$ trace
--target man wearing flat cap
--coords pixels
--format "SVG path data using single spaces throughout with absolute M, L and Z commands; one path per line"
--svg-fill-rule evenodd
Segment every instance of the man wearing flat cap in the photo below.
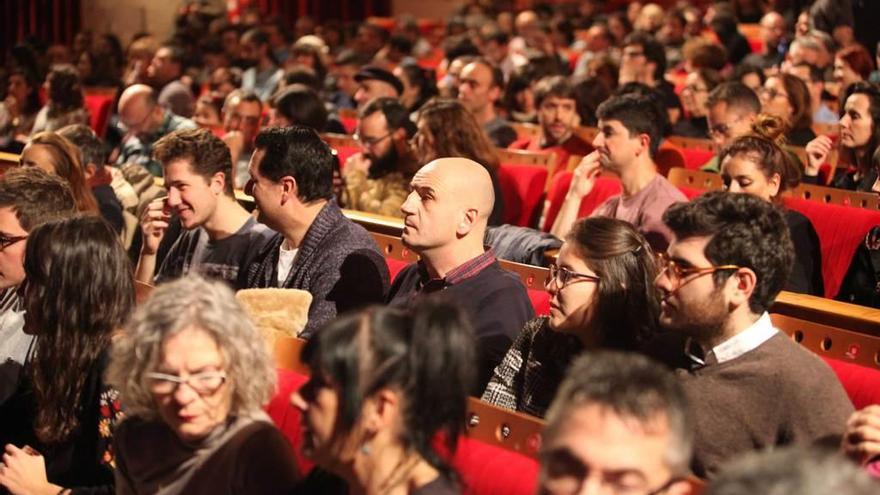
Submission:
M 403 83 L 389 71 L 376 66 L 372 66 L 368 65 L 361 68 L 354 77 L 359 86 L 357 91 L 354 96 L 354 100 L 357 102 L 358 108 L 362 108 L 367 102 L 377 97 L 384 97 L 399 98 L 403 91 Z

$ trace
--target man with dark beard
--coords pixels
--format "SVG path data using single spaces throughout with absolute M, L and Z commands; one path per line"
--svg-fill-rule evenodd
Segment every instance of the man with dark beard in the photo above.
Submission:
M 767 311 L 785 284 L 793 262 L 793 247 L 783 214 L 771 204 L 749 195 L 711 192 L 687 203 L 672 205 L 662 217 L 674 236 L 666 253 L 660 255 L 659 275 L 654 283 L 662 294 L 660 324 L 685 340 L 671 357 L 688 395 L 695 424 L 695 453 L 692 469 L 697 476 L 707 477 L 734 455 L 791 443 L 801 444 L 833 439 L 838 443 L 853 407 L 831 368 L 774 327 Z
M 400 208 L 409 193 L 409 183 L 418 166 L 409 149 L 408 142 L 410 122 L 408 111 L 397 98 L 380 97 L 370 100 L 360 111 L 357 131 L 355 138 L 361 146 L 362 151 L 350 157 L 344 165 L 344 175 L 347 195 L 346 206 L 352 209 L 390 216 L 402 216 Z

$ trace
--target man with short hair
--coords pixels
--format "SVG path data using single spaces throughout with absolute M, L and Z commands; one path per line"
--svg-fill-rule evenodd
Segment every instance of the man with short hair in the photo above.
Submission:
M 833 371 L 818 357 L 775 328 L 767 311 L 787 280 L 793 264 L 794 249 L 783 214 L 774 205 L 748 194 L 734 194 L 717 191 L 671 207 L 662 218 L 673 233 L 673 240 L 661 261 L 660 272 L 654 284 L 662 293 L 660 324 L 680 340 L 667 360 L 677 371 L 689 398 L 695 426 L 694 474 L 701 477 L 710 476 L 731 458 L 742 453 L 795 443 L 804 444 L 830 440 L 838 444 L 853 406 Z
M 246 192 L 254 197 L 262 221 L 278 232 L 258 255 L 243 276 L 242 288 L 263 288 L 272 287 L 302 289 L 311 293 L 313 299 L 308 312 L 308 322 L 299 336 L 307 339 L 338 314 L 369 304 L 383 301 L 389 282 L 387 265 L 374 240 L 364 228 L 347 219 L 333 200 L 333 170 L 336 165 L 336 158 L 314 129 L 300 126 L 267 129 L 259 133 L 255 142 L 256 150 L 249 165 L 250 177 Z
M 362 67 L 353 78 L 358 84 L 358 88 L 354 95 L 354 99 L 357 104 L 358 108 L 362 108 L 369 101 L 375 98 L 383 97 L 394 98 L 399 98 L 403 91 L 403 83 L 395 76 L 390 72 L 380 67 L 371 65 Z
M 636 31 L 626 37 L 622 51 L 619 76 L 619 86 L 632 82 L 639 82 L 657 90 L 662 96 L 667 111 L 670 124 L 674 125 L 681 114 L 681 103 L 671 84 L 665 80 L 665 73 L 667 65 L 665 49 L 654 37 L 647 33 Z
M 262 101 L 268 101 L 276 90 L 283 76 L 283 71 L 279 66 L 269 42 L 269 36 L 263 29 L 253 28 L 244 33 L 241 39 L 241 57 L 251 66 L 242 73 L 241 89 L 255 92 Z
M 720 84 L 709 93 L 707 100 L 707 121 L 709 129 L 709 135 L 713 142 L 716 150 L 716 155 L 700 168 L 701 170 L 720 174 L 720 168 L 717 152 L 729 144 L 735 139 L 751 132 L 751 127 L 757 115 L 761 110 L 761 103 L 756 93 L 740 82 L 733 81 Z
M 395 98 L 384 98 L 371 99 L 360 111 L 357 132 L 355 136 L 362 150 L 348 158 L 344 167 L 344 174 L 347 196 L 346 208 L 389 216 L 402 216 L 399 208 L 409 193 L 409 182 L 418 167 L 416 160 L 412 155 L 408 143 L 408 128 L 411 124 L 408 110 Z
M 826 105 L 822 98 L 825 86 L 824 76 L 822 72 L 817 66 L 804 62 L 789 66 L 786 70 L 787 73 L 794 75 L 802 80 L 806 84 L 810 94 L 811 100 L 811 108 L 814 109 L 812 118 L 814 123 L 827 124 L 837 124 L 839 121 L 839 116 Z
M 583 43 L 584 47 L 583 53 L 578 57 L 573 74 L 577 77 L 588 75 L 590 63 L 598 57 L 609 52 L 614 45 L 614 41 L 606 23 L 595 23 L 586 30 Z
M 363 64 L 363 59 L 355 51 L 348 49 L 344 49 L 337 55 L 331 68 L 330 73 L 335 83 L 336 91 L 329 96 L 327 100 L 339 109 L 352 108 L 356 108 L 357 104 L 354 97 L 359 88 L 359 86 L 354 78 L 360 68 Z
M 550 76 L 539 80 L 535 86 L 534 94 L 539 123 L 541 127 L 541 135 L 535 138 L 525 137 L 516 141 L 510 145 L 510 149 L 551 152 L 555 154 L 557 162 L 557 168 L 566 166 L 571 156 L 585 156 L 594 150 L 591 145 L 573 133 L 579 122 L 575 90 L 567 78 L 560 76 Z
M 136 280 L 146 283 L 159 283 L 194 272 L 213 278 L 223 280 L 235 288 L 241 271 L 248 266 L 254 255 L 269 239 L 273 233 L 264 225 L 258 223 L 235 199 L 232 184 L 232 164 L 228 147 L 207 129 L 176 131 L 160 139 L 154 147 L 154 154 L 163 167 L 167 197 L 153 200 L 143 213 L 141 221 L 143 240 L 136 271 Z M 172 216 L 176 216 L 184 232 L 174 242 L 157 270 L 157 254 Z
M 24 320 L 24 309 L 18 288 L 25 281 L 24 258 L 28 234 L 44 223 L 73 216 L 77 213 L 74 198 L 66 181 L 37 167 L 21 167 L 8 170 L 0 179 L 0 403 L 8 399 L 18 386 L 20 373 L 34 337 L 23 332 Z
M 364 22 L 358 27 L 356 35 L 356 42 L 354 46 L 356 50 L 365 56 L 370 58 L 374 57 L 385 44 L 389 36 L 388 31 L 376 24 L 369 22 Z
M 672 235 L 662 222 L 662 214 L 673 203 L 686 200 L 684 194 L 658 173 L 654 161 L 662 134 L 663 117 L 661 109 L 649 97 L 635 94 L 627 94 L 610 98 L 601 104 L 597 110 L 599 132 L 592 144 L 596 150 L 585 157 L 575 171 L 567 194 L 550 232 L 560 238 L 565 238 L 577 218 L 583 198 L 592 191 L 597 177 L 604 168 L 620 176 L 622 194 L 611 197 L 596 208 L 591 215 L 611 217 L 631 223 L 655 249 L 665 249 Z
M 248 164 L 254 148 L 253 142 L 260 128 L 263 108 L 262 102 L 256 93 L 243 90 L 235 90 L 226 97 L 222 110 L 224 134 L 222 138 L 229 148 L 233 165 L 233 186 L 238 189 L 243 188 L 248 179 Z
M 180 79 L 184 70 L 184 52 L 182 48 L 172 44 L 164 44 L 156 51 L 146 71 L 149 82 L 158 92 L 158 102 L 175 114 L 188 118 L 192 117 L 195 105 L 195 100 L 191 91 Z
M 684 391 L 673 375 L 661 365 L 641 355 L 606 351 L 591 353 L 572 362 L 546 417 L 547 424 L 542 434 L 538 495 L 560 495 L 574 493 L 642 493 L 674 495 L 692 493 L 689 484 L 685 479 L 689 472 L 693 435 Z
M 417 172 L 411 182 L 411 192 L 401 207 L 404 218 L 404 227 L 401 237 L 403 244 L 420 256 L 420 261 L 405 268 L 396 277 L 389 293 L 388 303 L 395 306 L 416 305 L 419 297 L 438 292 L 458 303 L 466 310 L 473 324 L 478 343 L 479 379 L 473 393 L 482 393 L 493 371 L 525 324 L 534 314 L 524 286 L 517 277 L 501 268 L 491 248 L 486 249 L 483 243 L 489 218 L 494 204 L 492 181 L 485 167 L 467 158 L 441 158 L 428 163 Z
M 488 60 L 489 60 L 501 70 L 504 76 L 506 82 L 516 69 L 528 65 L 528 59 L 519 53 L 512 53 L 509 49 L 509 36 L 496 25 L 481 30 L 480 39 L 482 43 L 482 50 Z
M 778 66 L 784 59 L 785 49 L 785 39 L 787 31 L 787 27 L 785 19 L 782 15 L 774 11 L 770 11 L 762 17 L 760 22 L 761 30 L 761 38 L 763 42 L 763 47 L 762 52 L 749 54 L 742 60 L 742 65 L 748 65 L 757 67 L 761 69 L 767 69 Z
M 135 163 L 144 167 L 155 176 L 162 176 L 162 166 L 152 158 L 152 147 L 156 141 L 167 134 L 178 130 L 195 129 L 197 125 L 190 120 L 174 114 L 159 104 L 154 90 L 148 86 L 140 84 L 135 84 L 127 88 L 120 97 L 118 106 L 120 121 L 127 132 L 122 142 L 117 164 Z
M 463 67 L 459 79 L 457 98 L 473 115 L 486 132 L 492 142 L 498 147 L 505 148 L 516 140 L 516 133 L 506 120 L 498 115 L 495 108 L 495 104 L 502 96 L 504 89 L 504 76 L 500 69 L 493 65 L 485 59 L 480 58 L 469 63 Z

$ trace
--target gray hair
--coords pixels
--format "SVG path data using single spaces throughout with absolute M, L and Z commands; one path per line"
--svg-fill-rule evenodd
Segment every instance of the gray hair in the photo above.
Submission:
M 547 425 L 544 431 L 542 445 L 547 446 L 557 434 L 562 422 L 578 408 L 593 405 L 606 407 L 621 417 L 635 419 L 642 425 L 661 418 L 667 422 L 671 438 L 665 456 L 665 463 L 675 475 L 685 475 L 689 472 L 693 446 L 693 433 L 685 393 L 680 383 L 672 373 L 661 365 L 642 355 L 622 352 L 601 351 L 588 353 L 578 358 L 571 364 L 546 416 Z
M 129 415 L 152 419 L 158 417 L 157 407 L 144 374 L 155 370 L 162 356 L 162 347 L 167 338 L 190 328 L 196 328 L 209 334 L 216 342 L 224 359 L 227 376 L 232 391 L 230 413 L 234 416 L 246 416 L 256 412 L 270 399 L 275 389 L 276 375 L 268 347 L 230 288 L 220 281 L 209 281 L 199 276 L 191 275 L 158 287 L 146 303 L 137 310 L 123 333 L 114 343 L 106 381 L 120 391 L 121 400 Z
M 834 450 L 809 449 L 802 447 L 791 447 L 770 452 L 754 452 L 747 454 L 728 464 L 704 491 L 704 495 L 824 495 L 828 494 L 841 495 L 866 495 L 879 493 L 880 485 L 869 478 L 867 474 Z

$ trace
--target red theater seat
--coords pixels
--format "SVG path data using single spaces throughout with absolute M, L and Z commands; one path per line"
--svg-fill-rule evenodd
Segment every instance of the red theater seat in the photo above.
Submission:
M 860 409 L 873 404 L 880 404 L 880 370 L 870 368 L 822 356 L 823 360 L 832 368 L 846 391 L 855 408 Z
M 549 232 L 558 214 L 569 188 L 574 173 L 565 171 L 556 174 L 552 181 L 548 195 L 549 204 L 542 229 Z M 582 200 L 578 214 L 578 218 L 587 216 L 609 197 L 620 194 L 621 186 L 618 178 L 598 177 L 592 191 Z
M 305 474 L 312 469 L 314 463 L 304 457 L 299 448 L 302 441 L 302 428 L 300 422 L 300 411 L 290 405 L 290 396 L 307 381 L 308 376 L 288 370 L 278 369 L 277 374 L 278 380 L 276 392 L 266 408 L 267 413 L 279 429 L 293 446 L 294 455 L 301 473 Z
M 819 235 L 822 260 L 822 270 L 826 297 L 833 298 L 837 293 L 858 245 L 863 241 L 869 229 L 876 225 L 880 225 L 880 212 L 863 208 L 828 204 L 796 198 L 786 197 L 784 201 L 785 206 L 801 213 L 809 218 Z
M 85 96 L 85 106 L 90 114 L 90 126 L 100 138 L 104 136 L 112 109 L 115 96 L 108 94 L 87 94 Z
M 498 171 L 498 177 L 504 200 L 504 223 L 526 227 L 530 226 L 531 222 L 542 202 L 545 184 L 547 180 L 548 171 L 545 167 L 507 164 L 502 164 Z
M 689 201 L 701 195 L 707 191 L 704 189 L 695 188 L 686 186 L 677 186 L 678 189 L 686 196 Z
M 698 170 L 710 160 L 711 160 L 714 155 L 712 151 L 688 148 L 683 148 L 681 151 L 683 155 L 685 168 L 692 170 Z

